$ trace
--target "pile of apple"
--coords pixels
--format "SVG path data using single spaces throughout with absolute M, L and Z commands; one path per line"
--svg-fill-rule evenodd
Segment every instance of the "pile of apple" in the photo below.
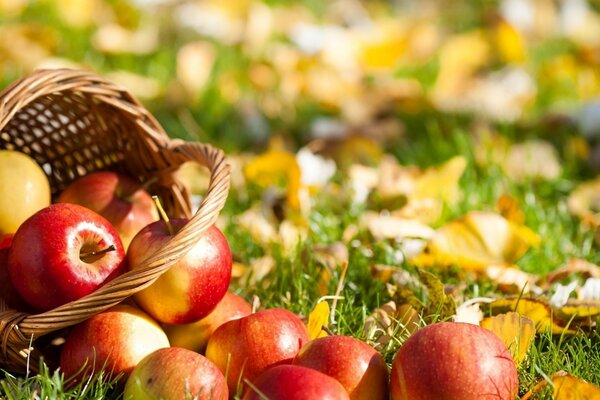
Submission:
M 389 399 L 397 400 L 442 399 L 514 399 L 519 388 L 515 365 L 506 346 L 493 334 L 478 326 L 458 323 L 438 323 L 418 330 L 401 347 L 394 359 L 390 373 L 382 356 L 364 341 L 348 336 L 336 335 L 310 340 L 305 324 L 296 314 L 284 309 L 269 309 L 253 313 L 246 300 L 228 291 L 231 275 L 232 257 L 226 238 L 214 225 L 207 230 L 191 250 L 150 286 L 136 293 L 132 298 L 73 327 L 65 339 L 60 356 L 60 369 L 75 382 L 105 368 L 123 378 L 125 399 L 225 399 L 237 396 L 246 399 Z M 187 223 L 186 219 L 168 219 L 141 184 L 126 176 L 113 172 L 91 173 L 71 183 L 52 203 L 47 176 L 31 158 L 19 152 L 0 150 L 0 294 L 10 307 L 31 312 L 44 312 L 85 296 L 120 274 L 138 268 Z

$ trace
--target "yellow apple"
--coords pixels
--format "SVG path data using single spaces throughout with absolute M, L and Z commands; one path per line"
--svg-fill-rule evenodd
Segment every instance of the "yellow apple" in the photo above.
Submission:
M 0 234 L 14 233 L 23 221 L 41 209 L 49 205 L 51 201 L 51 194 L 49 181 L 43 170 L 32 158 L 21 152 L 9 150 L 0 150 Z

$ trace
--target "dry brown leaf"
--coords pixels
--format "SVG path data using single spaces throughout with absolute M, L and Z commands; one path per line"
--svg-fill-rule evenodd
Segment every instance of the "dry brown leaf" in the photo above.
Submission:
M 535 335 L 535 331 L 534 322 L 529 318 L 514 312 L 510 312 L 503 314 L 499 314 L 495 316 L 483 319 L 479 325 L 491 331 L 501 339 L 509 349 L 514 360 L 517 365 L 521 363 L 525 358 L 529 349 L 533 342 Z
M 374 311 L 366 320 L 363 333 L 369 343 L 375 348 L 379 350 L 383 349 L 393 338 L 401 335 L 405 336 L 409 336 L 417 330 L 421 325 L 421 320 L 419 315 L 415 309 L 409 305 L 405 304 L 397 306 L 395 302 L 390 301 Z
M 567 262 L 567 264 L 548 274 L 543 280 L 546 285 L 554 283 L 574 274 L 581 274 L 583 277 L 600 278 L 600 266 L 594 264 L 582 259 L 572 259 Z

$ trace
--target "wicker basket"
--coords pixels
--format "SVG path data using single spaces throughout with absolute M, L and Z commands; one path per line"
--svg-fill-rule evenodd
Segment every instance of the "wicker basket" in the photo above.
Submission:
M 23 372 L 28 368 L 35 371 L 44 352 L 40 344 L 53 335 L 48 335 L 78 323 L 120 302 L 149 285 L 191 248 L 205 230 L 215 222 L 226 200 L 229 188 L 229 169 L 222 151 L 205 144 L 193 143 L 170 139 L 158 123 L 130 93 L 111 82 L 86 71 L 61 69 L 57 70 L 40 70 L 25 78 L 15 82 L 0 94 L 0 148 L 18 150 L 31 156 L 43 168 L 49 179 L 54 196 L 73 180 L 90 172 L 100 170 L 112 170 L 124 172 L 143 183 L 152 177 L 156 179 L 148 191 L 158 195 L 170 216 L 191 217 L 190 222 L 159 251 L 149 257 L 142 268 L 124 274 L 87 296 L 44 313 L 30 314 L 9 309 L 0 297 L 0 368 Z M 186 161 L 195 161 L 207 167 L 211 174 L 209 186 L 198 211 L 192 217 L 189 194 L 173 173 Z M 54 361 L 46 356 L 45 360 L 52 365 Z

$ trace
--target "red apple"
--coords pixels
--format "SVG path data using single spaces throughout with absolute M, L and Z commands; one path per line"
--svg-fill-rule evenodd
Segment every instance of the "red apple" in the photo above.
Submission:
M 518 393 L 518 380 L 517 371 L 509 350 L 495 334 L 479 326 L 465 323 L 443 322 L 421 328 L 408 338 L 397 353 L 393 362 L 391 374 L 391 400 L 456 400 L 514 400 Z
M 141 307 L 158 321 L 171 324 L 181 324 L 195 322 L 207 316 L 217 305 L 225 295 L 231 279 L 232 257 L 227 240 L 218 228 L 211 226 L 202 236 L 198 242 L 166 272 L 162 275 L 149 287 L 135 294 L 134 298 Z M 169 231 L 168 224 L 164 221 L 157 221 L 142 229 L 132 241 L 127 253 L 128 266 L 132 270 L 139 268 L 148 256 L 163 248 L 174 234 L 184 227 L 188 220 L 182 218 L 169 220 L 173 233 Z
M 310 341 L 302 348 L 294 359 L 293 364 L 315 369 L 338 380 L 344 386 L 352 400 L 388 399 L 388 368 L 381 354 L 366 343 L 358 339 L 348 336 L 335 335 L 320 338 Z
M 79 205 L 63 203 L 51 205 L 39 211 L 26 220 L 16 232 L 9 253 L 8 264 L 9 274 L 12 284 L 24 300 L 38 310 L 48 310 L 82 297 L 92 292 L 104 283 L 123 271 L 125 255 L 117 233 L 107 220 L 96 213 Z
M 0 237 L 0 301 L 3 301 L 5 305 L 14 310 L 29 312 L 32 312 L 31 307 L 24 301 L 11 283 L 8 270 L 8 256 L 14 234 L 9 234 Z
M 280 365 L 268 369 L 261 374 L 246 391 L 243 400 L 261 400 L 266 398 L 272 400 L 345 400 L 349 399 L 348 394 L 342 385 L 336 380 L 314 369 L 293 365 Z
M 210 337 L 206 351 L 206 357 L 215 363 L 226 376 L 230 393 L 237 393 L 238 383 L 243 383 L 245 379 L 253 380 L 264 370 L 274 365 L 291 363 L 298 351 L 309 339 L 306 328 L 300 319 L 290 311 L 283 309 L 270 309 L 227 322 L 219 327 Z
M 95 211 L 107 219 L 115 228 L 119 234 L 124 248 L 127 249 L 132 239 L 142 228 L 158 219 L 158 215 L 152 198 L 142 185 L 130 177 L 117 172 L 107 171 L 101 171 L 88 174 L 74 181 L 62 191 L 56 202 L 75 203 Z
M 67 336 L 60 355 L 60 367 L 66 377 L 82 377 L 77 373 L 83 373 L 83 376 L 100 371 L 105 364 L 108 371 L 116 375 L 122 372 L 126 378 L 136 365 L 145 357 L 152 352 L 161 348 L 169 347 L 168 339 L 159 325 L 146 314 L 134 307 L 123 305 L 118 305 L 108 310 L 91 317 L 75 327 Z
M 227 292 L 223 298 L 212 312 L 201 320 L 191 324 L 175 325 L 168 325 L 162 326 L 166 333 L 172 346 L 177 347 L 181 347 L 195 351 L 200 352 L 204 351 L 208 342 L 209 338 L 218 327 L 228 321 L 250 315 L 252 310 L 250 305 L 241 297 L 231 292 Z
M 228 389 L 224 376 L 214 364 L 200 354 L 183 348 L 172 347 L 157 350 L 142 359 L 133 370 L 128 379 L 125 388 L 123 398 L 133 400 L 160 399 L 167 400 L 185 399 L 187 398 L 201 400 L 228 400 Z

